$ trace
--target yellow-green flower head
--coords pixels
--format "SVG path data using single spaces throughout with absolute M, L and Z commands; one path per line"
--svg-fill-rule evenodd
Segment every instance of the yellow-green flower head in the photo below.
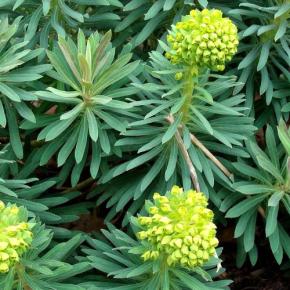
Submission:
M 166 53 L 166 57 L 174 64 L 182 64 L 187 66 L 200 68 L 205 67 L 215 71 L 220 71 L 224 70 L 226 62 L 230 61 L 235 53 L 237 52 L 238 40 L 237 28 L 230 19 L 222 16 L 222 11 L 215 9 L 210 10 L 205 9 L 201 11 L 197 10 L 192 10 L 189 15 L 183 17 L 182 21 L 173 26 L 167 37 L 167 40 L 171 50 Z
M 8 272 L 13 265 L 18 262 L 20 258 L 26 250 L 30 247 L 32 240 L 32 234 L 31 229 L 33 226 L 33 224 L 27 222 L 27 211 L 22 207 L 17 207 L 16 205 L 12 205 L 8 204 L 7 206 L 0 200 L 0 274 Z
M 147 209 L 149 216 L 139 216 L 138 221 L 142 230 L 137 233 L 138 238 L 145 241 L 149 248 L 142 256 L 144 260 L 154 260 L 160 257 L 166 258 L 168 265 L 180 265 L 184 267 L 193 268 L 204 264 L 209 258 L 215 254 L 215 247 L 219 244 L 216 235 L 216 227 L 213 221 L 213 212 L 207 208 L 208 203 L 207 199 L 203 193 L 191 190 L 184 192 L 182 188 L 174 186 L 166 197 L 155 192 L 153 198 L 154 202 L 149 205 Z

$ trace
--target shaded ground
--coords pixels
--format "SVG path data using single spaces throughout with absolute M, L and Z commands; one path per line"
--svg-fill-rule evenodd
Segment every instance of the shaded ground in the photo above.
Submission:
M 234 281 L 234 282 L 231 286 L 232 290 L 290 290 L 290 281 L 289 277 L 286 277 L 286 272 L 280 270 L 278 266 L 273 263 L 270 256 L 270 259 L 263 265 L 260 264 L 254 268 L 248 265 L 240 269 L 236 268 L 234 261 L 230 261 L 227 258 L 223 264 L 223 265 L 227 270 L 225 277 Z M 232 254 L 232 259 L 234 256 Z
M 263 242 L 262 244 L 258 245 L 259 256 L 257 264 L 254 268 L 248 261 L 241 269 L 237 268 L 235 259 L 236 257 L 236 245 L 235 240 L 230 238 L 231 234 L 227 233 L 226 236 L 223 236 L 224 240 L 222 243 L 223 249 L 223 253 L 222 257 L 223 261 L 223 265 L 226 269 L 226 272 L 223 277 L 234 281 L 231 286 L 231 290 L 290 290 L 290 268 L 287 270 L 282 270 L 276 262 L 267 244 Z

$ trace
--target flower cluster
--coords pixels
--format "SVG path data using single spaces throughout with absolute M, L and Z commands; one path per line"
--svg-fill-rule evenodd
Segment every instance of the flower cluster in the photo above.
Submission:
M 215 9 L 210 10 L 205 9 L 201 11 L 197 10 L 193 10 L 172 28 L 167 37 L 167 40 L 171 50 L 166 53 L 166 57 L 174 64 L 182 64 L 194 68 L 206 67 L 215 71 L 220 71 L 224 70 L 226 62 L 230 61 L 237 50 L 238 41 L 237 28 L 230 19 L 222 17 L 222 11 Z
M 162 257 L 166 259 L 168 265 L 177 264 L 186 267 L 193 268 L 204 264 L 209 258 L 215 254 L 215 247 L 219 244 L 216 235 L 216 227 L 213 221 L 213 212 L 207 208 L 207 200 L 203 193 L 191 190 L 184 192 L 182 188 L 174 186 L 166 197 L 156 193 L 153 195 L 154 203 L 149 203 L 148 210 L 149 216 L 139 216 L 138 221 L 142 231 L 137 232 L 137 236 L 140 240 L 144 240 L 149 248 L 142 256 L 144 260 L 155 259 Z
M 17 262 L 18 262 L 22 254 L 28 249 L 31 244 L 32 240 L 32 234 L 31 229 L 33 224 L 27 222 L 27 212 L 24 208 L 13 205 L 9 205 L 5 206 L 1 200 L 0 203 L 0 273 L 4 273 L 8 272 L 10 268 Z

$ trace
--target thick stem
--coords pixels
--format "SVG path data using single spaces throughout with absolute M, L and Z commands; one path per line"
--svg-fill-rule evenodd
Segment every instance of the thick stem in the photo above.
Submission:
M 183 95 L 186 99 L 181 110 L 183 114 L 183 123 L 186 123 L 189 115 L 190 105 L 191 107 L 192 101 L 193 95 L 192 95 L 194 87 L 196 85 L 193 79 L 193 72 L 191 68 L 184 73 L 184 77 L 183 80 L 184 84 L 182 93 Z M 191 135 L 191 140 L 193 144 L 194 144 L 203 151 L 203 152 L 209 159 L 213 161 L 216 166 L 227 176 L 231 179 L 232 179 L 233 175 L 225 167 L 196 137 L 192 134 Z
M 183 119 L 181 123 L 186 124 L 189 114 L 190 106 L 192 105 L 193 91 L 196 84 L 192 76 L 199 72 L 189 69 L 184 73 L 183 82 L 182 96 L 185 97 L 185 101 L 180 111 L 183 113 Z M 190 158 L 181 136 L 178 129 L 175 135 L 179 147 L 187 164 L 190 171 L 190 175 L 195 188 L 199 191 L 200 189 L 197 177 L 196 171 Z M 226 167 L 201 143 L 193 134 L 190 134 L 191 139 L 192 143 L 202 150 L 205 155 L 228 177 L 232 180 L 233 176 L 232 173 L 228 171 Z M 166 118 L 170 123 L 174 123 L 174 117 L 171 115 Z
M 167 277 L 168 277 L 169 273 L 168 268 L 169 267 L 167 263 L 167 259 L 168 258 L 164 257 L 161 259 L 160 266 L 160 277 L 164 276 Z M 167 279 L 163 278 L 165 279 L 160 279 L 160 284 L 161 282 L 160 289 L 169 290 L 169 279 Z
M 185 101 L 181 109 L 181 111 L 183 114 L 183 123 L 186 123 L 188 118 L 190 108 L 192 101 L 192 94 L 195 84 L 193 80 L 193 78 L 191 70 L 186 70 L 188 71 L 184 72 L 183 83 L 182 96 L 185 97 Z

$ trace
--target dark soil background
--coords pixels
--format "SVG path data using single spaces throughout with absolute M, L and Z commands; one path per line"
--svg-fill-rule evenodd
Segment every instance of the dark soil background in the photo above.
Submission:
M 236 242 L 233 238 L 233 227 L 227 227 L 225 231 L 221 235 L 220 239 L 223 250 L 222 257 L 223 261 L 222 265 L 226 270 L 222 277 L 235 281 L 231 285 L 231 290 L 290 290 L 290 263 L 288 268 L 283 262 L 281 267 L 277 264 L 271 251 L 268 244 L 266 243 L 264 238 L 257 241 L 258 247 L 258 262 L 253 268 L 248 259 L 242 268 L 237 268 L 235 259 L 237 250 L 236 247 Z

